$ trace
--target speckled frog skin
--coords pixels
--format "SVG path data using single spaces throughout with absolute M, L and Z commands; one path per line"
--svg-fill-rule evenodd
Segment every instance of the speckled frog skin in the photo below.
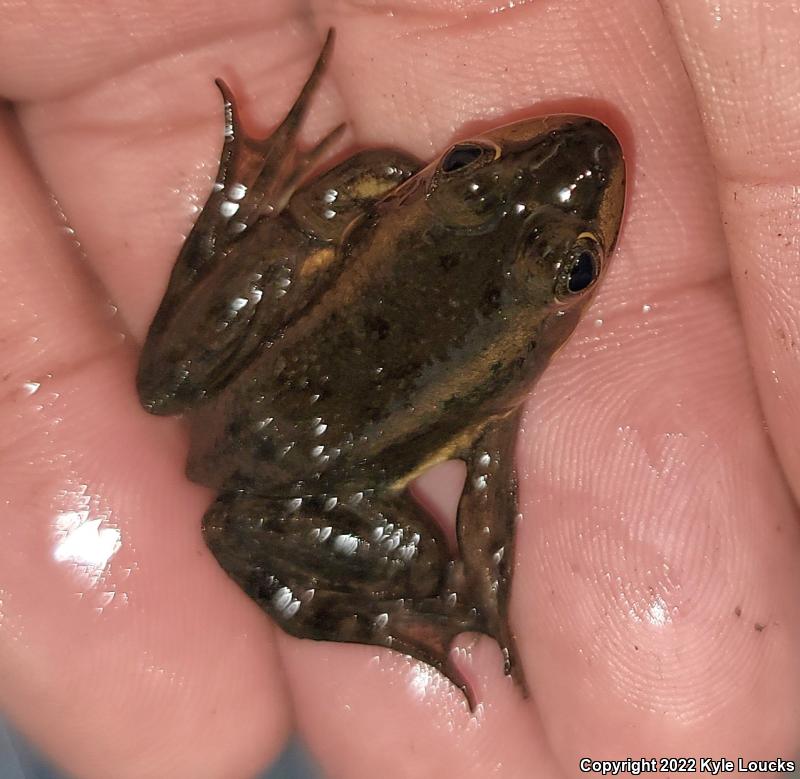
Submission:
M 321 174 L 315 168 L 341 127 L 308 152 L 298 150 L 296 136 L 333 44 L 330 34 L 313 72 L 284 122 L 266 140 L 249 137 L 242 128 L 235 101 L 225 84 L 226 135 L 217 182 L 181 251 L 141 355 L 137 386 L 144 408 L 155 414 L 184 414 L 192 427 L 188 477 L 219 492 L 202 522 L 206 542 L 225 571 L 287 632 L 299 637 L 387 646 L 437 667 L 475 703 L 471 688 L 449 658 L 453 638 L 473 630 L 493 637 L 504 651 L 506 671 L 525 687 L 508 621 L 517 497 L 513 460 L 520 405 L 554 353 L 570 336 L 602 275 L 618 234 L 624 202 L 624 163 L 619 143 L 609 129 L 594 119 L 566 114 L 515 122 L 454 145 L 429 164 L 389 149 L 361 151 Z M 454 457 L 467 463 L 467 476 L 457 515 L 458 554 L 452 554 L 440 528 L 407 491 L 408 482 L 430 466 Z

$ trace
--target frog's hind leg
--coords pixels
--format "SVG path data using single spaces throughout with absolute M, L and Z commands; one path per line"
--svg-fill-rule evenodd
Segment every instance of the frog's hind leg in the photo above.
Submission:
M 234 493 L 222 494 L 204 516 L 203 529 L 206 542 L 224 570 L 287 632 L 300 638 L 359 643 L 386 647 L 408 654 L 438 669 L 463 691 L 472 709 L 475 701 L 471 688 L 451 661 L 450 644 L 459 633 L 480 629 L 476 612 L 445 596 L 444 583 L 450 562 L 443 537 L 434 523 L 412 499 L 404 495 L 372 500 L 365 498 L 357 505 L 339 504 L 325 511 L 325 503 L 296 505 L 300 500 L 288 501 Z
M 511 675 L 526 697 L 528 688 L 518 656 L 514 636 L 509 625 L 508 612 L 514 557 L 514 538 L 518 512 L 517 485 L 514 464 L 515 445 L 520 413 L 516 411 L 503 418 L 492 420 L 472 447 L 466 460 L 467 475 L 457 514 L 457 533 L 464 581 L 461 585 L 466 597 L 478 606 L 486 622 L 486 631 L 498 641 L 504 654 L 506 674 Z
M 218 82 L 225 98 L 226 133 L 216 185 L 179 254 L 162 301 L 152 323 L 141 356 L 137 385 L 142 405 L 154 414 L 175 414 L 211 398 L 280 333 L 337 271 L 337 242 L 351 220 L 420 168 L 418 161 L 391 150 L 362 151 L 298 189 L 302 176 L 324 153 L 342 128 L 337 128 L 307 153 L 297 149 L 297 134 L 324 69 L 333 39 L 331 33 L 302 92 L 281 125 L 266 139 L 251 138 L 242 127 L 234 97 L 224 82 Z M 336 203 L 330 203 L 330 192 L 336 192 Z
M 209 269 L 220 262 L 228 245 L 239 238 L 260 214 L 278 214 L 298 184 L 298 168 L 303 170 L 318 160 L 343 131 L 344 124 L 335 128 L 305 155 L 297 147 L 297 135 L 324 70 L 333 44 L 334 35 L 331 29 L 314 67 L 294 104 L 280 125 L 266 138 L 257 138 L 249 135 L 243 127 L 236 99 L 230 87 L 220 78 L 215 82 L 223 97 L 225 120 L 224 140 L 215 184 L 200 214 L 179 253 L 162 306 L 168 304 Z
M 226 123 L 225 141 L 217 178 L 217 187 L 223 197 L 236 196 L 238 208 L 228 230 L 233 238 L 254 224 L 259 217 L 280 213 L 308 169 L 315 164 L 341 135 L 345 127 L 344 122 L 335 127 L 309 151 L 303 153 L 298 146 L 298 135 L 328 62 L 335 38 L 334 30 L 330 29 L 314 66 L 293 105 L 283 120 L 267 137 L 259 138 L 249 135 L 244 128 L 240 118 L 235 97 L 229 86 L 219 77 L 215 82 L 223 97 Z
M 330 53 L 334 35 L 331 31 L 310 76 L 290 112 L 270 136 L 260 139 L 249 136 L 242 126 L 234 96 L 222 80 L 217 82 L 224 98 L 226 130 L 216 183 L 179 253 L 163 299 L 152 323 L 143 351 L 137 382 L 142 403 L 152 413 L 175 414 L 211 395 L 288 320 L 302 298 L 301 285 L 293 278 L 306 257 L 323 248 L 279 216 L 308 167 L 316 162 L 340 134 L 343 126 L 336 128 L 307 153 L 297 148 L 297 135 Z

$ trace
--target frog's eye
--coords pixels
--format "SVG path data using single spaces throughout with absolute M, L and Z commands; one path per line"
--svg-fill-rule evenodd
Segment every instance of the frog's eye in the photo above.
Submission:
M 556 285 L 557 296 L 562 299 L 579 294 L 590 288 L 599 277 L 602 265 L 602 249 L 598 240 L 591 233 L 584 233 L 579 236 L 568 255 L 567 259 L 560 267 Z
M 595 260 L 593 253 L 587 250 L 582 250 L 578 256 L 569 274 L 567 285 L 569 292 L 574 293 L 582 291 L 588 287 L 596 279 Z
M 493 147 L 487 146 L 472 142 L 466 142 L 457 144 L 451 148 L 443 158 L 440 167 L 441 171 L 445 173 L 450 173 L 459 170 L 468 166 L 483 158 L 496 159 L 497 155 L 497 150 Z
M 485 153 L 485 148 L 476 144 L 466 143 L 455 145 L 442 159 L 441 170 L 448 173 L 465 167 L 481 157 Z
M 459 232 L 483 232 L 489 230 L 504 214 L 505 189 L 501 183 L 501 173 L 499 166 L 490 164 L 498 159 L 501 153 L 499 147 L 489 141 L 470 141 L 457 144 L 443 155 L 428 181 L 426 199 L 428 206 L 443 224 Z

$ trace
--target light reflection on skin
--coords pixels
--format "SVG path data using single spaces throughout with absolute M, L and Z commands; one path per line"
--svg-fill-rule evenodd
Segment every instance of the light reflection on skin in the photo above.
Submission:
M 661 627 L 672 621 L 668 608 L 664 600 L 659 596 L 655 596 L 653 600 L 648 607 L 645 615 L 648 622 L 655 626 Z
M 409 685 L 410 691 L 414 699 L 421 701 L 429 697 L 436 688 L 439 674 L 429 666 L 415 662 L 409 675 L 410 679 Z
M 109 512 L 98 511 L 92 506 L 93 500 L 87 493 L 87 485 L 77 485 L 71 489 L 66 489 L 61 493 L 63 509 L 57 512 L 53 520 L 54 540 L 52 555 L 56 562 L 70 564 L 87 585 L 94 587 L 106 571 L 112 558 L 122 546 L 121 530 L 109 524 Z
M 645 623 L 657 628 L 665 627 L 673 622 L 673 616 L 666 601 L 662 595 L 654 593 L 650 593 L 643 598 L 627 599 L 627 612 L 634 622 Z
M 407 679 L 407 688 L 412 699 L 420 703 L 432 704 L 437 707 L 444 705 L 444 711 L 452 714 L 454 704 L 466 707 L 466 703 L 458 690 L 440 673 L 431 667 L 406 655 L 403 659 L 410 662 Z M 471 654 L 478 641 L 476 636 L 469 643 L 469 648 L 462 646 L 455 646 L 451 651 L 452 658 L 458 667 L 464 668 L 471 663 Z M 462 731 L 478 727 L 485 715 L 485 702 L 479 702 L 466 723 L 458 719 L 458 728 Z M 447 729 L 452 730 L 457 722 L 448 716 L 446 720 Z

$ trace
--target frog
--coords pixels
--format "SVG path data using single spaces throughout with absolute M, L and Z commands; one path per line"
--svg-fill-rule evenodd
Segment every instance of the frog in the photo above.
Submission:
M 620 229 L 625 199 L 625 161 L 618 137 L 599 119 L 573 114 L 552 114 L 519 120 L 453 143 L 429 163 L 394 148 L 363 149 L 323 166 L 345 128 L 339 124 L 311 148 L 302 149 L 297 138 L 329 61 L 335 36 L 331 29 L 304 87 L 281 123 L 264 138 L 246 132 L 231 87 L 217 79 L 224 105 L 225 133 L 216 182 L 180 251 L 141 352 L 136 384 L 142 407 L 156 415 L 183 415 L 189 427 L 188 478 L 215 491 L 217 496 L 201 520 L 204 540 L 224 572 L 285 632 L 298 638 L 362 644 L 402 653 L 439 671 L 462 692 L 471 710 L 477 705 L 473 686 L 453 660 L 453 643 L 463 632 L 487 635 L 501 647 L 504 671 L 528 694 L 509 614 L 516 529 L 519 513 L 515 450 L 523 403 L 551 359 L 573 332 L 607 268 Z M 452 539 L 410 490 L 417 476 L 447 460 L 463 460 L 467 469 Z

